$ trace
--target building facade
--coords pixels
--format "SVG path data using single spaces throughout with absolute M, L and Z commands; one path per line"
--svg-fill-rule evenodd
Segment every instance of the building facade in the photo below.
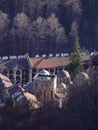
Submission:
M 39 101 L 43 103 L 52 102 L 55 94 L 55 92 L 57 80 L 56 76 L 52 75 L 50 75 L 50 73 L 46 70 L 42 70 L 36 74 L 33 80 L 33 87 L 34 93 Z
M 0 63 L 0 69 L 1 73 L 8 77 L 12 82 L 13 84 L 17 84 L 17 83 L 21 84 L 25 84 L 30 81 L 32 81 L 32 67 L 30 62 L 29 57 L 28 55 L 24 55 L 23 57 L 14 59 L 1 60 Z
M 16 84 L 18 83 L 22 85 L 23 85 L 29 82 L 33 81 L 33 77 L 39 72 L 44 69 L 48 71 L 49 73 L 53 75 L 53 74 L 56 75 L 62 70 L 66 70 L 66 66 L 70 63 L 70 58 L 68 57 L 37 57 L 31 58 L 27 53 L 26 55 L 19 57 L 10 57 L 10 59 L 4 59 L 4 58 L 0 60 L 0 72 L 9 78 L 12 82 L 12 83 Z M 84 60 L 83 61 L 89 58 L 87 57 L 82 59 Z
M 44 69 L 40 71 L 35 75 L 33 82 L 33 91 L 36 96 L 38 100 L 39 101 L 44 104 L 50 103 L 54 103 L 54 104 L 56 103 L 61 109 L 63 104 L 63 103 L 67 94 L 67 89 L 66 85 L 62 82 L 63 83 L 58 83 L 57 80 L 57 75 L 54 75 L 48 72 L 48 71 Z

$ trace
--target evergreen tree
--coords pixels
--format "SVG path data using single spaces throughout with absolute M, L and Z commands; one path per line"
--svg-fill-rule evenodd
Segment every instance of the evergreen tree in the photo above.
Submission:
M 78 36 L 76 36 L 76 39 L 73 52 L 70 59 L 71 59 L 71 63 L 70 66 L 72 71 L 75 72 L 76 72 L 82 69 L 83 67 L 82 60 L 80 52 L 80 47 L 79 43 Z

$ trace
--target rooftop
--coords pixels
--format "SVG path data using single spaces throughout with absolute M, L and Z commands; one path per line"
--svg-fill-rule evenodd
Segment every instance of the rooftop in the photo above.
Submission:
M 27 58 L 20 58 L 18 59 L 10 59 L 4 60 L 0 60 L 0 69 L 15 69 L 17 67 L 19 69 L 26 69 L 30 68 L 30 66 L 28 62 Z
M 9 78 L 8 78 L 2 74 L 0 72 L 0 78 L 2 82 L 0 82 L 0 86 L 3 81 L 5 87 L 9 87 L 13 85 Z
M 71 62 L 69 57 L 49 57 L 41 58 L 43 57 L 38 58 L 34 57 L 36 58 L 30 58 L 30 60 L 33 68 L 34 67 L 38 69 L 45 69 L 43 68 L 47 69 L 49 68 L 52 69 L 50 68 L 62 67 L 66 66 Z M 85 56 L 82 56 L 82 60 L 84 61 L 89 59 L 89 55 Z

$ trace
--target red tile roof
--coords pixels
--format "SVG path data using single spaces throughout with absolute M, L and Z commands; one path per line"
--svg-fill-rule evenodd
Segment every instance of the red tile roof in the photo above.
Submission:
M 32 62 L 32 67 L 39 68 L 37 69 L 41 69 L 48 68 L 46 69 L 50 68 L 63 67 L 69 64 L 70 62 L 70 58 L 68 57 L 48 57 L 44 58 L 30 58 L 31 64 Z M 83 60 L 88 60 L 89 59 L 89 55 L 85 56 L 82 56 L 82 60 L 85 61 Z
M 9 78 L 8 78 L 2 74 L 0 72 L 0 77 L 3 81 L 6 87 L 11 87 L 13 85 Z
M 70 62 L 69 58 L 67 57 L 53 57 L 51 58 L 43 59 L 41 63 L 36 67 L 39 69 L 46 68 L 50 68 L 63 67 L 69 64 Z
M 36 96 L 31 94 L 27 92 L 24 93 L 24 94 L 27 99 L 29 100 L 32 105 L 31 107 L 35 109 L 36 109 L 40 108 L 40 104 L 37 100 Z
M 42 58 L 30 58 L 30 60 L 33 68 L 34 66 L 36 69 L 36 66 L 44 59 Z
M 49 58 L 30 58 L 32 65 L 32 67 L 39 68 L 37 69 L 49 68 L 62 67 L 68 65 L 69 63 L 70 62 L 68 57 L 53 57 Z
M 48 57 L 44 58 L 40 57 L 38 58 L 30 58 L 30 63 L 31 61 L 32 67 L 34 67 L 39 69 L 48 68 L 46 69 L 50 68 L 63 67 L 69 64 L 70 62 L 70 61 L 69 57 Z M 27 59 L 23 58 L 19 59 L 9 60 L 0 60 L 0 69 L 13 69 L 17 64 L 18 66 L 18 67 L 22 69 L 26 69 L 30 67 L 28 62 Z M 82 56 L 83 60 L 84 62 L 84 60 L 88 60 L 89 59 L 89 55 L 85 56 Z

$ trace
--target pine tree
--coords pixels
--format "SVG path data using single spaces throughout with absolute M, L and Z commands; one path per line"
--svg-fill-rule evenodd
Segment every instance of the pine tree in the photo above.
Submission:
M 83 67 L 82 60 L 80 52 L 80 47 L 79 43 L 78 36 L 76 36 L 76 39 L 73 52 L 70 59 L 71 59 L 71 63 L 70 66 L 72 71 L 75 72 L 76 72 L 82 69 Z

